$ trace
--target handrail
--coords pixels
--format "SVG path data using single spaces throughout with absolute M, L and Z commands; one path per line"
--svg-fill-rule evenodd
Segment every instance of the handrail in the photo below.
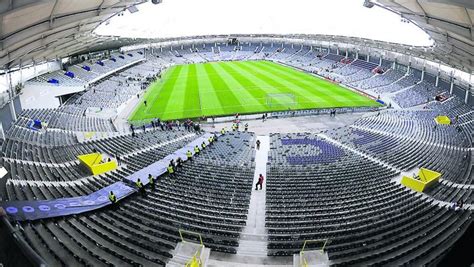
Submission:
M 201 234 L 194 232 L 181 229 L 179 229 L 180 239 L 181 237 L 182 242 L 186 242 L 186 241 L 183 236 L 183 233 L 186 233 L 194 235 L 199 237 L 201 247 L 202 245 L 203 247 L 203 243 Z
M 307 243 L 311 243 L 324 242 L 323 247 L 322 245 L 321 251 L 324 251 L 325 247 L 328 242 L 328 239 L 316 239 L 312 240 L 305 240 L 301 251 L 303 254 Z
M 322 248 L 319 250 L 322 252 L 324 252 L 324 250 L 328 242 L 328 239 L 315 239 L 313 240 L 305 240 L 302 248 L 300 254 L 301 259 L 302 257 L 302 262 L 300 265 L 304 267 L 308 267 L 309 266 L 307 261 L 304 257 L 303 259 L 304 254 L 307 243 L 311 243 L 324 242 Z

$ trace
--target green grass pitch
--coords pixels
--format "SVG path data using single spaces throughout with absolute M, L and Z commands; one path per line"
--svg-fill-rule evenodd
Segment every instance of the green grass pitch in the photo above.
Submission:
M 128 120 L 133 121 L 139 121 L 157 118 L 164 120 L 228 115 L 258 113 L 286 110 L 343 107 L 375 107 L 381 105 L 375 101 L 331 82 L 293 68 L 267 61 L 231 61 L 227 62 L 214 62 L 173 66 L 163 73 L 161 78 L 151 85 L 143 96 Z M 269 95 L 292 94 L 293 102 L 277 97 L 269 104 Z M 143 105 L 145 99 L 148 106 Z M 278 106 L 278 101 L 282 102 Z

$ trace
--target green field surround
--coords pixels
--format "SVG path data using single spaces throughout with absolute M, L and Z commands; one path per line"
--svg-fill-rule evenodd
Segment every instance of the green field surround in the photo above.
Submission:
M 381 105 L 373 100 L 326 80 L 293 68 L 268 61 L 230 61 L 228 62 L 214 62 L 173 66 L 166 70 L 158 80 L 149 87 L 129 119 L 131 121 L 139 121 L 157 118 L 164 120 L 228 115 L 258 113 L 286 110 L 345 107 L 375 107 Z M 143 104 L 146 99 L 147 105 Z

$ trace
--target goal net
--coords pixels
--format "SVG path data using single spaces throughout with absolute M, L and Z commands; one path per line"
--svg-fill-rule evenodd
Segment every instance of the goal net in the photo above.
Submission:
M 266 96 L 266 103 L 268 107 L 273 108 L 291 108 L 296 107 L 297 103 L 295 95 L 291 93 L 268 93 Z

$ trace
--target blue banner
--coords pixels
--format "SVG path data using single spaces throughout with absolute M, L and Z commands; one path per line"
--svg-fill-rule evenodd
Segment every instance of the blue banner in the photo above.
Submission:
M 112 191 L 118 200 L 122 199 L 135 192 L 136 190 L 122 182 L 117 182 L 86 196 L 48 200 L 24 201 L 13 201 L 0 203 L 0 206 L 4 208 L 10 218 L 19 221 L 30 220 L 34 220 L 68 215 L 82 213 L 101 208 L 107 205 L 111 204 L 108 198 L 109 192 Z
M 133 186 L 139 177 L 144 185 L 148 184 L 148 175 L 151 174 L 155 177 L 159 176 L 167 172 L 167 168 L 172 159 L 176 161 L 180 157 L 184 162 L 187 158 L 186 154 L 188 150 L 194 155 L 194 147 L 197 145 L 200 149 L 203 142 L 207 145 L 209 144 L 208 139 L 213 134 L 205 134 L 180 149 L 160 160 L 124 178 L 124 182 L 117 182 L 90 194 L 85 196 L 47 200 L 15 201 L 5 202 L 1 202 L 0 206 L 4 208 L 8 215 L 15 220 L 19 221 L 40 219 L 77 214 L 94 210 L 104 207 L 111 204 L 108 198 L 109 192 L 112 191 L 118 200 L 122 199 L 132 194 L 138 190 Z M 132 185 L 127 185 L 126 182 L 134 184 Z

